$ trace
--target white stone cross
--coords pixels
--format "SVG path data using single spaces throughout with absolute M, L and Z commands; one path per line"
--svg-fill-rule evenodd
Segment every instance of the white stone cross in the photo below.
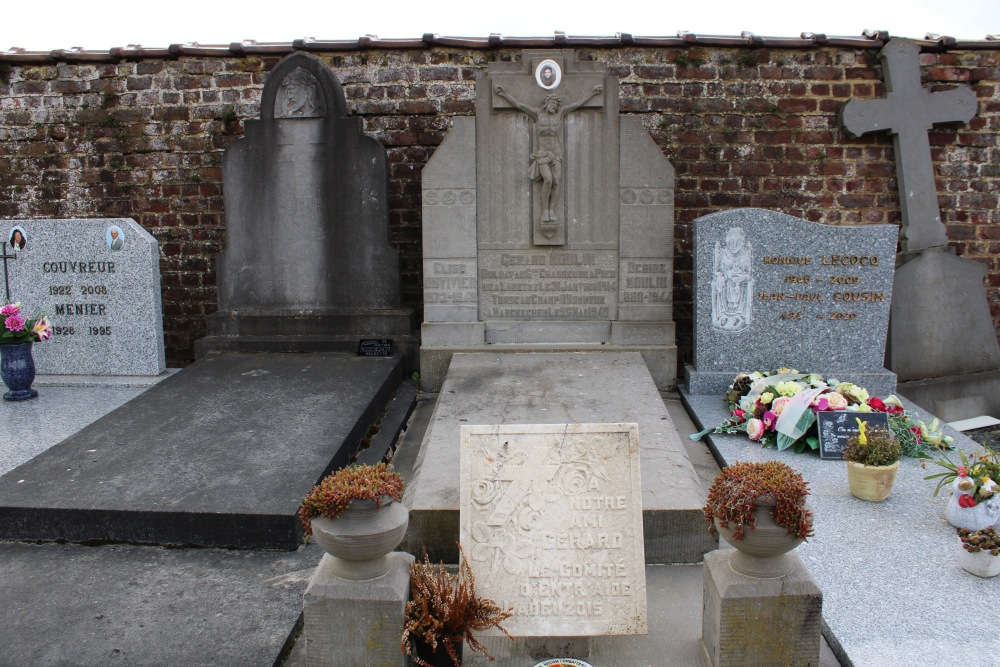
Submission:
M 840 123 L 850 135 L 856 137 L 869 132 L 886 131 L 892 133 L 902 216 L 901 245 L 904 252 L 948 245 L 946 229 L 941 220 L 928 133 L 934 123 L 968 122 L 975 116 L 978 105 L 975 93 L 966 86 L 942 92 L 930 92 L 920 84 L 919 46 L 911 40 L 893 38 L 880 52 L 887 93 L 886 98 L 874 100 L 851 100 L 841 110 Z

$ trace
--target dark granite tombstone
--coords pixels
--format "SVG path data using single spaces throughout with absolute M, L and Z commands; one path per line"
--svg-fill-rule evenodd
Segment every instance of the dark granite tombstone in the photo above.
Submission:
M 392 336 L 406 348 L 411 331 L 411 311 L 400 308 L 400 284 L 397 252 L 389 245 L 386 194 L 387 173 L 385 149 L 375 140 L 361 133 L 361 119 L 347 116 L 343 91 L 332 71 L 317 57 L 299 52 L 284 58 L 269 75 L 261 99 L 261 119 L 246 121 L 246 136 L 228 148 L 223 161 L 227 240 L 217 265 L 219 311 L 209 318 L 209 337 L 198 342 L 197 353 L 232 350 L 355 349 L 360 338 Z
M 984 404 L 994 413 L 1000 412 L 1000 399 L 995 398 L 1000 384 L 1000 352 L 983 285 L 986 267 L 976 262 L 956 257 L 948 246 L 947 230 L 941 221 L 928 134 L 933 124 L 970 121 L 977 111 L 976 95 L 968 86 L 932 93 L 920 85 L 919 46 L 910 40 L 893 39 L 882 49 L 881 58 L 888 97 L 877 100 L 851 100 L 841 111 L 841 122 L 851 136 L 885 130 L 893 136 L 903 220 L 900 235 L 901 254 L 897 258 L 897 269 L 894 282 L 886 365 L 897 374 L 902 392 L 944 419 L 954 420 L 981 414 Z

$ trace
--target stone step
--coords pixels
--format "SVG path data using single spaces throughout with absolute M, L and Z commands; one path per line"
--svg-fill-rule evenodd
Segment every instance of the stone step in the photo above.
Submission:
M 403 363 L 400 357 L 368 358 L 336 353 L 293 354 L 212 355 L 196 362 L 30 461 L 0 477 L 0 539 L 186 545 L 245 548 L 296 549 L 303 531 L 295 515 L 307 491 L 329 471 L 346 465 L 400 381 Z
M 636 422 L 639 426 L 645 553 L 647 563 L 699 563 L 704 553 L 715 548 L 718 542 L 706 532 L 702 511 L 706 495 L 640 353 L 634 352 L 608 353 L 565 353 L 475 353 L 454 355 L 415 463 L 404 500 L 411 509 L 410 528 L 401 548 L 419 555 L 424 547 L 433 561 L 457 562 L 456 544 L 459 534 L 459 429 L 460 425 L 598 423 Z

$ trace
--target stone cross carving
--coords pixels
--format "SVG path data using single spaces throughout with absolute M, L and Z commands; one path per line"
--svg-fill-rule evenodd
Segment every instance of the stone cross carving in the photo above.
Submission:
M 3 241 L 0 247 L 0 257 L 3 261 L 4 271 L 6 303 L 10 303 L 9 277 L 8 274 L 8 260 L 17 259 L 13 249 L 11 251 L 12 254 L 7 255 L 7 242 Z
M 905 252 L 948 245 L 947 231 L 941 220 L 928 135 L 933 123 L 968 122 L 976 115 L 977 101 L 974 92 L 968 87 L 933 93 L 921 86 L 919 64 L 919 46 L 910 40 L 892 39 L 881 51 L 880 57 L 884 73 L 887 97 L 876 100 L 851 100 L 842 108 L 840 123 L 853 138 L 869 132 L 886 131 L 892 133 L 902 214 L 901 246 Z

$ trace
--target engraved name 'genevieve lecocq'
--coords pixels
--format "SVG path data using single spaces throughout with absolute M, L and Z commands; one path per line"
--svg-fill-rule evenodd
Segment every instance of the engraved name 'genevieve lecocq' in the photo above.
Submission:
M 765 255 L 758 257 L 740 227 L 728 229 L 725 243 L 719 242 L 715 245 L 712 285 L 712 314 L 713 328 L 720 331 L 738 332 L 746 330 L 754 318 L 766 320 L 801 321 L 811 318 L 842 322 L 858 321 L 859 309 L 874 304 L 886 304 L 887 295 L 884 288 L 868 286 L 870 270 L 880 265 L 884 258 L 871 254 L 834 253 L 817 256 L 787 255 Z M 767 271 L 755 271 L 755 262 Z
M 462 495 L 461 542 L 475 574 L 479 591 L 515 613 L 505 625 L 515 636 L 566 636 L 645 633 L 647 628 L 639 466 L 638 427 L 632 424 L 462 426 L 461 483 Z

